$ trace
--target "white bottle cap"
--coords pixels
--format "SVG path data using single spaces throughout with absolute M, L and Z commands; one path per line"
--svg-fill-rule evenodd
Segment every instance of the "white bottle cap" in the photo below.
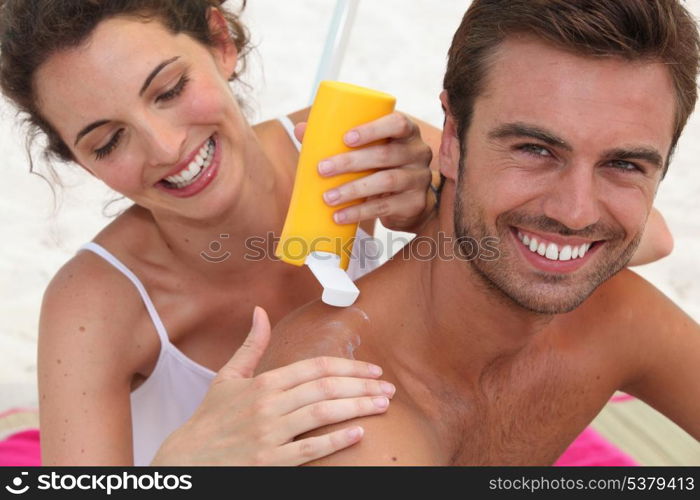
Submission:
M 347 307 L 353 304 L 359 295 L 359 290 L 347 274 L 340 266 L 340 256 L 329 252 L 312 252 L 306 258 L 305 263 L 311 270 L 324 289 L 322 296 L 322 301 L 327 304 L 338 307 Z

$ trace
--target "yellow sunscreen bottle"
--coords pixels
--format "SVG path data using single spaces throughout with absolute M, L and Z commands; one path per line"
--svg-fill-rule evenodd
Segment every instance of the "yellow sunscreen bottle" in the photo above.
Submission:
M 323 287 L 322 301 L 330 305 L 345 307 L 352 305 L 360 292 L 346 273 L 349 264 L 352 245 L 358 224 L 336 224 L 332 213 L 354 203 L 332 207 L 326 204 L 322 196 L 325 191 L 369 174 L 373 171 L 344 174 L 327 178 L 321 177 L 318 172 L 318 165 L 321 160 L 353 149 L 344 144 L 343 135 L 355 127 L 394 112 L 395 98 L 385 93 L 341 82 L 323 81 L 319 86 L 310 114 L 302 145 L 289 209 L 280 240 L 276 249 L 276 256 L 285 262 L 299 266 L 307 265 Z

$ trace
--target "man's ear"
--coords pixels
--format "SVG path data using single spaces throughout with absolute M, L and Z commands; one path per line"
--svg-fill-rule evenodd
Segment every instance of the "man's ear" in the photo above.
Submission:
M 439 161 L 440 173 L 449 179 L 455 181 L 457 180 L 460 151 L 459 141 L 457 135 L 457 127 L 449 106 L 447 91 L 443 90 L 440 95 L 440 100 L 445 113 L 445 117 L 439 154 Z
M 208 23 L 213 45 L 211 49 L 218 67 L 227 80 L 233 76 L 238 60 L 238 51 L 234 41 L 230 33 L 228 23 L 220 10 L 211 6 L 208 12 Z

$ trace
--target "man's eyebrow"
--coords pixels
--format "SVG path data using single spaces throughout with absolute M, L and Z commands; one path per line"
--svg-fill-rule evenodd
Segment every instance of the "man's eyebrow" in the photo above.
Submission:
M 501 125 L 487 134 L 490 139 L 500 139 L 518 137 L 528 137 L 537 139 L 549 145 L 559 147 L 569 151 L 573 149 L 565 140 L 548 131 L 536 126 L 520 122 L 514 122 Z
M 664 168 L 665 161 L 663 157 L 656 149 L 649 147 L 633 147 L 629 148 L 617 148 L 606 151 L 603 155 L 604 158 L 610 160 L 620 160 L 624 161 L 629 160 L 642 160 L 652 164 L 655 168 L 660 169 Z
M 143 95 L 143 94 L 147 89 L 153 80 L 157 75 L 163 68 L 179 59 L 179 55 L 170 59 L 166 60 L 162 62 L 157 66 L 153 70 L 146 79 L 139 93 L 139 96 Z
M 139 92 L 139 96 L 142 96 L 159 72 L 168 65 L 179 59 L 179 55 L 170 59 L 164 61 L 157 65 L 145 80 Z M 77 134 L 74 146 L 86 135 L 93 130 L 105 124 L 109 123 L 109 120 L 100 120 L 90 124 L 84 128 Z

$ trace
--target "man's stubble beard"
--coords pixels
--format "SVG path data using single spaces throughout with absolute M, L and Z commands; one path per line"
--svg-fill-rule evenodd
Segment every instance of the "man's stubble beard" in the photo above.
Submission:
M 459 245 L 458 251 L 463 255 L 468 254 L 473 249 L 465 247 L 469 237 L 481 242 L 486 237 L 497 237 L 500 256 L 498 260 L 467 259 L 465 264 L 470 266 L 479 280 L 487 289 L 507 299 L 509 303 L 531 312 L 550 315 L 570 312 L 582 304 L 601 284 L 624 268 L 638 247 L 642 234 L 641 229 L 632 241 L 623 248 L 625 232 L 622 228 L 598 223 L 579 231 L 572 230 L 552 219 L 542 216 L 531 216 L 512 211 L 497 215 L 495 235 L 488 229 L 483 212 L 471 199 L 465 202 L 464 177 L 464 154 L 461 154 L 453 214 L 456 239 Z M 577 276 L 580 272 L 569 274 L 555 274 L 535 273 L 539 284 L 535 288 L 517 273 L 515 267 L 522 257 L 510 254 L 503 243 L 512 239 L 510 226 L 521 226 L 541 231 L 605 241 L 605 247 L 599 249 L 598 262 L 595 267 L 582 276 Z M 579 283 L 567 286 L 567 281 Z

